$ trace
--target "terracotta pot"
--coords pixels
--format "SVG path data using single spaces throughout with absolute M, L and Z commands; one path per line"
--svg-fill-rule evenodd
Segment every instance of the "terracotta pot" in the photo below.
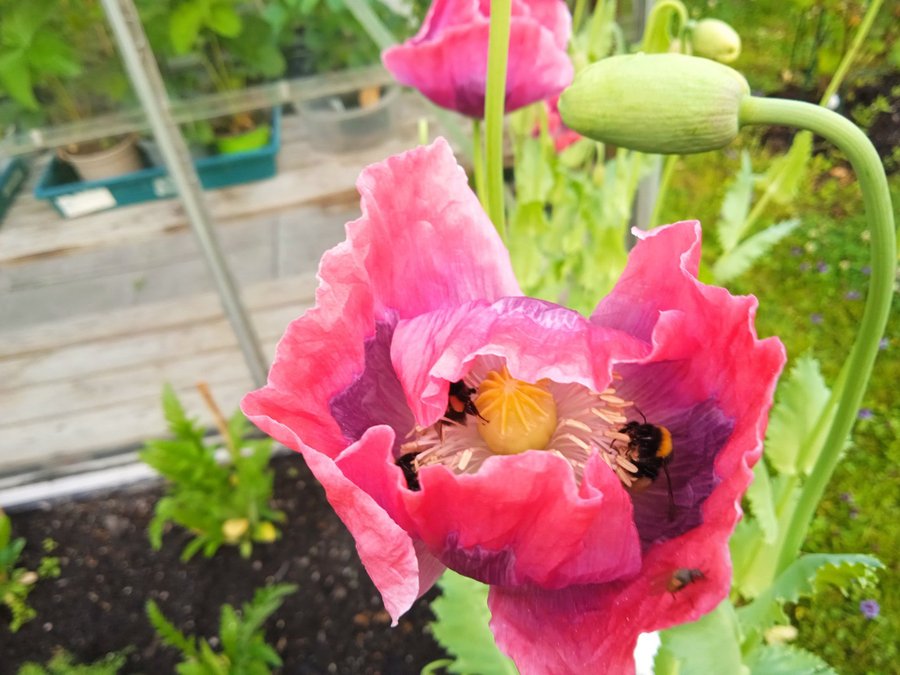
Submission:
M 109 148 L 90 152 L 72 151 L 66 148 L 59 148 L 57 152 L 59 157 L 71 165 L 83 180 L 88 181 L 100 180 L 141 170 L 144 166 L 136 144 L 137 135 L 129 135 L 124 137 Z

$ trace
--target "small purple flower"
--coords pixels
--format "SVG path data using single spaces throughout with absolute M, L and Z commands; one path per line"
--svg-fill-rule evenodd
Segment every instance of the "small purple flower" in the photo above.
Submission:
M 852 494 L 849 492 L 845 491 L 840 494 L 840 499 L 845 502 L 848 503 L 853 503 L 854 501 Z
M 823 322 L 823 318 L 822 314 L 818 313 L 813 313 L 810 317 L 810 321 L 815 325 L 821 325 Z
M 859 300 L 861 297 L 861 293 L 856 290 L 849 290 L 845 295 L 845 300 Z
M 798 246 L 793 246 L 790 251 L 792 256 L 797 257 L 801 256 L 804 252 L 802 247 Z
M 816 268 L 818 272 L 823 273 L 827 272 L 829 269 L 829 265 L 823 261 L 819 261 L 816 265 Z
M 887 349 L 890 343 L 890 339 L 886 337 L 883 337 L 879 342 L 879 350 L 883 350 L 882 351 Z
M 854 520 L 858 518 L 859 514 L 859 509 L 854 506 L 850 508 L 848 515 L 849 515 L 849 518 Z
M 869 408 L 861 408 L 858 412 L 858 419 L 863 420 L 871 419 L 873 416 L 873 411 Z
M 870 599 L 868 600 L 864 600 L 859 603 L 859 609 L 866 619 L 872 620 L 879 616 L 880 610 L 880 604 L 875 600 Z
M 860 270 L 863 275 L 868 276 L 871 274 L 871 267 L 868 265 L 864 265 Z

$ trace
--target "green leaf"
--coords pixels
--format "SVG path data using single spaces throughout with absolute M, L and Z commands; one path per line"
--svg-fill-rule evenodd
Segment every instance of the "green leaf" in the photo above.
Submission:
M 25 53 L 21 50 L 16 50 L 0 55 L 0 92 L 5 91 L 10 97 L 29 110 L 39 110 L 40 106 L 34 95 L 31 74 L 26 59 Z
M 726 599 L 711 612 L 695 622 L 673 627 L 660 633 L 661 644 L 657 660 L 677 661 L 677 674 L 682 675 L 707 675 L 711 673 L 740 674 L 743 669 L 740 647 L 741 643 L 740 629 L 734 608 Z
M 169 20 L 169 37 L 175 54 L 185 54 L 191 51 L 198 39 L 205 17 L 205 8 L 202 2 L 192 1 L 178 6 L 172 13 Z
M 735 248 L 744 234 L 753 193 L 755 178 L 752 169 L 749 153 L 745 149 L 741 155 L 741 167 L 734 180 L 725 194 L 720 211 L 720 218 L 717 224 L 717 236 L 724 252 L 728 252 Z
M 811 442 L 818 425 L 826 423 L 830 426 L 830 421 L 820 420 L 831 393 L 822 375 L 818 361 L 809 355 L 797 359 L 787 378 L 782 380 L 777 392 L 775 405 L 771 411 L 765 446 L 765 456 L 775 469 L 782 474 L 793 475 L 799 473 L 798 458 L 803 454 L 802 450 Z
M 534 243 L 548 231 L 549 227 L 543 203 L 538 201 L 528 202 L 523 201 L 519 202 L 511 215 L 509 223 L 510 235 L 508 239 L 508 245 L 516 276 L 523 289 L 532 294 L 536 288 L 546 281 L 545 263 L 541 248 Z
M 715 263 L 712 270 L 714 279 L 717 284 L 724 284 L 746 272 L 754 262 L 767 253 L 771 248 L 794 230 L 801 222 L 797 219 L 790 219 L 775 224 L 749 237 L 732 249 L 724 253 Z
M 818 656 L 801 648 L 787 645 L 762 645 L 752 652 L 747 659 L 751 675 L 837 675 L 837 672 Z
M 214 32 L 224 37 L 233 38 L 237 37 L 242 32 L 243 24 L 241 17 L 232 6 L 220 3 L 212 7 L 206 20 L 206 25 Z
M 768 470 L 764 461 L 759 461 L 754 468 L 754 477 L 747 491 L 747 495 L 755 521 L 758 523 L 763 536 L 764 543 L 771 544 L 776 540 L 778 533 L 778 525 Z
M 447 570 L 439 582 L 443 594 L 433 601 L 431 608 L 437 619 L 431 624 L 433 634 L 438 643 L 455 659 L 446 669 L 452 673 L 476 673 L 480 675 L 514 675 L 518 672 L 511 660 L 500 652 L 489 629 L 490 613 L 487 606 L 488 586 Z
M 802 597 L 810 597 L 827 586 L 832 586 L 846 594 L 851 582 L 857 582 L 864 588 L 877 583 L 877 570 L 885 567 L 876 557 L 860 554 L 807 554 L 802 556 L 781 573 L 770 587 L 765 590 L 752 602 L 736 610 L 745 632 L 754 631 L 761 632 L 784 617 L 780 607 L 786 602 L 796 602 Z
M 82 71 L 82 66 L 74 50 L 59 36 L 50 32 L 42 32 L 35 35 L 27 55 L 28 62 L 32 68 L 40 73 L 46 73 L 67 78 L 79 75 Z
M 270 586 L 257 590 L 251 602 L 242 605 L 242 630 L 244 634 L 249 635 L 259 630 L 268 617 L 280 607 L 285 597 L 295 592 L 299 588 L 294 584 L 283 583 Z
M 796 134 L 792 145 L 788 153 L 773 163 L 761 181 L 765 188 L 765 195 L 779 204 L 788 204 L 793 200 L 801 186 L 805 184 L 806 169 L 812 153 L 812 133 L 807 131 L 802 131 Z
M 151 624 L 165 644 L 177 648 L 186 655 L 191 656 L 197 656 L 197 651 L 194 642 L 190 640 L 170 622 L 168 620 L 153 600 L 149 600 L 146 605 L 146 612 Z
M 552 152 L 538 139 L 526 138 L 518 145 L 515 161 L 515 184 L 517 198 L 523 202 L 546 202 L 553 187 L 554 179 L 551 160 L 548 156 L 548 152 Z
M 163 388 L 162 399 L 162 405 L 165 418 L 168 424 L 169 429 L 173 434 L 178 435 L 182 429 L 190 425 L 184 409 L 176 395 L 174 390 L 170 384 L 166 383 Z

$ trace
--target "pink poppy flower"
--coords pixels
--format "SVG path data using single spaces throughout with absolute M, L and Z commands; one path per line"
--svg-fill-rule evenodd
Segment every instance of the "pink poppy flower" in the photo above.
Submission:
M 357 550 L 394 621 L 434 582 L 445 566 L 491 585 L 492 628 L 499 643 L 525 673 L 630 672 L 637 634 L 697 618 L 725 597 L 731 581 L 727 540 L 739 515 L 739 502 L 760 452 L 767 412 L 785 355 L 777 339 L 757 340 L 752 324 L 757 301 L 697 282 L 701 228 L 688 221 L 641 234 L 620 282 L 589 319 L 558 305 L 521 296 L 506 251 L 444 140 L 367 167 L 358 181 L 363 216 L 347 225 L 347 239 L 322 257 L 316 306 L 291 324 L 279 345 L 267 386 L 245 397 L 242 410 L 265 432 L 302 453 L 336 511 L 356 539 Z M 634 445 L 645 418 L 659 434 L 646 453 Z
M 483 118 L 487 67 L 490 0 L 434 0 L 419 32 L 412 38 L 383 52 L 382 59 L 385 66 L 400 83 L 414 87 L 436 104 L 474 118 Z M 506 110 L 511 111 L 558 93 L 572 81 L 573 67 L 565 49 L 571 33 L 571 17 L 564 0 L 512 0 L 512 9 L 506 91 Z

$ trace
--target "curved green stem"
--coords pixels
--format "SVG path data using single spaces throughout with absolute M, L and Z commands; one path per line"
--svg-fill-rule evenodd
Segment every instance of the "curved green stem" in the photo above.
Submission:
M 871 239 L 871 280 L 866 303 L 858 334 L 843 369 L 846 375 L 833 421 L 820 456 L 803 486 L 779 555 L 777 570 L 783 570 L 796 558 L 826 486 L 838 463 L 844 443 L 851 429 L 870 376 L 889 314 L 896 268 L 896 234 L 889 190 L 880 158 L 869 140 L 861 130 L 844 117 L 816 105 L 796 101 L 748 97 L 741 103 L 740 124 L 777 124 L 806 129 L 825 138 L 845 153 L 855 172 L 861 188 Z
M 679 0 L 663 0 L 654 5 L 647 19 L 641 45 L 642 52 L 651 53 L 663 53 L 668 51 L 672 36 L 669 30 L 670 23 L 673 15 L 678 15 L 679 25 L 675 34 L 680 35 L 689 19 L 689 14 L 684 4 Z
M 664 160 L 663 168 L 660 179 L 660 183 L 657 192 L 656 198 L 648 226 L 650 228 L 656 227 L 660 224 L 660 218 L 662 209 L 676 164 L 680 156 L 678 155 L 667 155 Z
M 488 213 L 501 237 L 505 239 L 505 222 L 503 184 L 503 131 L 510 28 L 511 0 L 492 0 L 490 16 L 490 30 L 485 105 L 487 186 L 488 196 Z

